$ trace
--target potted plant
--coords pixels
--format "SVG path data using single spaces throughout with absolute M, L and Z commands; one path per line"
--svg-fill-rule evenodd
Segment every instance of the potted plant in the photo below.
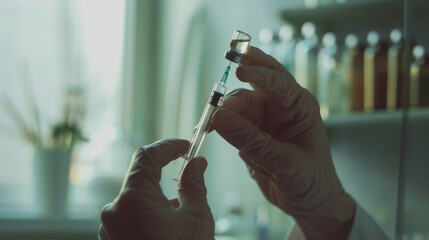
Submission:
M 44 217 L 55 218 L 61 218 L 65 216 L 65 212 L 69 181 L 69 172 L 72 153 L 75 144 L 80 141 L 86 141 L 80 129 L 84 114 L 84 96 L 82 87 L 72 87 L 68 88 L 65 94 L 65 101 L 63 107 L 63 115 L 62 119 L 51 127 L 48 136 L 42 136 L 40 125 L 40 119 L 33 92 L 29 91 L 27 86 L 26 97 L 32 98 L 31 105 L 34 124 L 28 124 L 10 99 L 5 98 L 3 104 L 5 109 L 13 119 L 20 127 L 20 131 L 23 135 L 34 147 L 34 187 L 36 199 L 36 204 L 38 209 Z M 35 127 L 28 127 L 35 124 Z

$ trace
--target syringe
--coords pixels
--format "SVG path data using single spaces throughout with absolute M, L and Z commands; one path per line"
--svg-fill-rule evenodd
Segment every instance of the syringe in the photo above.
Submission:
M 231 62 L 230 62 L 225 71 L 220 81 L 215 84 L 212 90 L 211 94 L 203 112 L 202 116 L 198 124 L 194 130 L 194 134 L 192 138 L 190 146 L 186 154 L 182 157 L 184 160 L 177 179 L 174 180 L 180 180 L 184 170 L 189 161 L 196 157 L 206 136 L 207 136 L 211 121 L 212 116 L 215 111 L 219 105 L 227 89 L 225 85 L 229 74 Z
M 184 160 L 178 175 L 178 177 L 174 180 L 179 181 L 188 162 L 197 156 L 204 140 L 208 133 L 210 126 L 212 116 L 218 107 L 221 101 L 227 90 L 225 85 L 229 74 L 231 62 L 240 63 L 242 59 L 242 55 L 246 52 L 247 48 L 250 44 L 251 36 L 241 31 L 236 30 L 233 35 L 230 45 L 230 50 L 225 53 L 225 58 L 229 60 L 230 62 L 225 71 L 221 79 L 214 86 L 211 92 L 211 94 L 203 112 L 202 116 L 198 124 L 194 130 L 194 134 L 191 141 L 190 146 L 186 154 L 182 157 Z

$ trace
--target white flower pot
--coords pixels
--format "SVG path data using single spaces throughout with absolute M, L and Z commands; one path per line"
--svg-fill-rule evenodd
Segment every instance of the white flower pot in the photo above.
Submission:
M 44 217 L 53 218 L 64 218 L 65 216 L 66 203 L 68 190 L 71 152 L 69 151 L 64 151 L 56 149 L 52 149 L 36 148 L 34 156 L 35 175 L 35 191 L 37 207 L 41 212 Z

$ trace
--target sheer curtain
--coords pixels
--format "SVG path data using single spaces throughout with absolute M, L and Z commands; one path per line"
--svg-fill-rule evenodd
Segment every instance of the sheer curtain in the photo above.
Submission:
M 198 88 L 202 86 L 199 81 L 202 65 L 202 57 L 205 21 L 204 8 L 204 1 L 196 0 L 178 2 L 173 0 L 161 1 L 145 1 L 129 0 L 128 5 L 128 14 L 127 35 L 125 57 L 125 89 L 124 93 L 125 107 L 123 112 L 125 136 L 132 147 L 136 148 L 163 138 L 179 137 L 187 139 L 192 138 L 192 130 L 198 120 L 196 114 L 200 114 Z M 164 169 L 162 181 L 165 194 L 171 197 L 175 196 L 177 183 L 172 180 L 178 169 L 179 163 L 174 162 Z M 123 157 L 129 161 L 129 155 Z
M 201 1 L 193 1 L 193 3 L 188 2 L 189 6 L 177 6 L 172 2 L 170 7 L 174 9 L 179 9 L 179 13 L 175 12 L 169 14 L 170 18 L 165 21 L 176 21 L 169 26 L 164 26 L 164 34 L 163 38 L 165 46 L 169 46 L 172 49 L 163 53 L 164 58 L 162 64 L 166 70 L 164 79 L 165 83 L 164 96 L 164 111 L 162 117 L 162 129 L 159 136 L 163 138 L 172 137 L 176 137 L 190 140 L 192 137 L 193 129 L 198 122 L 204 108 L 211 86 L 207 89 L 206 82 L 202 78 L 205 67 L 205 47 L 206 29 L 207 25 L 206 20 L 206 5 Z M 176 197 L 176 183 L 172 181 L 172 177 L 176 177 L 182 162 L 181 158 L 164 168 L 162 182 L 164 193 L 170 197 Z M 173 30 L 171 26 L 175 26 Z
M 2 100 L 0 111 L 0 209 L 2 217 L 28 215 L 33 211 L 33 200 L 31 186 L 33 179 L 33 167 L 32 156 L 35 148 L 22 134 L 22 124 L 10 113 L 12 109 L 20 114 L 23 122 L 31 128 L 36 128 L 34 109 L 35 104 L 39 117 L 42 138 L 46 143 L 52 126 L 61 120 L 64 109 L 65 92 L 78 88 L 84 93 L 84 115 L 82 122 L 83 133 L 91 141 L 78 144 L 74 150 L 71 175 L 71 190 L 85 186 L 91 178 L 99 172 L 115 172 L 122 163 L 116 155 L 120 154 L 124 144 L 121 137 L 122 81 L 122 68 L 125 4 L 125 0 L 96 0 L 92 1 L 76 0 L 5 0 L 0 2 L 0 96 Z M 76 205 L 76 199 L 89 200 L 89 195 L 71 194 L 71 205 Z
M 91 141 L 77 145 L 74 151 L 70 176 L 69 209 L 75 216 L 82 214 L 96 216 L 102 203 L 110 201 L 125 172 L 134 149 L 162 138 L 172 137 L 191 138 L 193 128 L 197 122 L 211 87 L 200 81 L 204 61 L 203 54 L 205 33 L 205 1 L 197 0 L 181 2 L 174 1 L 100 0 L 52 0 L 16 1 L 0 1 L 0 24 L 2 37 L 0 39 L 1 95 L 9 98 L 30 125 L 35 126 L 35 120 L 27 104 L 27 97 L 20 78 L 28 74 L 33 82 L 35 99 L 41 118 L 42 129 L 47 136 L 52 125 L 61 118 L 65 92 L 70 87 L 80 86 L 85 92 L 85 115 L 82 123 L 84 135 Z M 14 215 L 21 211 L 24 216 L 33 209 L 30 187 L 33 177 L 32 156 L 35 148 L 19 135 L 20 127 L 2 106 L 1 112 L 0 191 L 0 209 Z M 163 172 L 167 175 L 164 179 L 166 195 L 176 195 L 176 183 L 171 180 L 178 170 L 179 163 L 173 163 Z M 199 96 L 198 89 L 204 87 L 208 88 Z

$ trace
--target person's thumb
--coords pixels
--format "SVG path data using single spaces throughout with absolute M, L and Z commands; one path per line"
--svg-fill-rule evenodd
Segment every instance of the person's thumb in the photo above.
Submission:
M 178 188 L 179 196 L 181 205 L 184 205 L 192 203 L 197 204 L 207 203 L 206 197 L 207 191 L 205 186 L 204 177 L 204 173 L 207 166 L 207 161 L 202 157 L 197 157 L 190 161 L 186 167 L 181 178 Z
M 214 129 L 228 142 L 239 150 L 240 155 L 246 163 L 256 171 L 261 172 L 261 168 L 267 174 L 275 178 L 296 169 L 300 162 L 296 160 L 295 152 L 293 151 L 296 147 L 290 143 L 283 143 L 278 141 L 269 134 L 263 131 L 243 117 L 227 109 L 220 108 L 214 115 Z

